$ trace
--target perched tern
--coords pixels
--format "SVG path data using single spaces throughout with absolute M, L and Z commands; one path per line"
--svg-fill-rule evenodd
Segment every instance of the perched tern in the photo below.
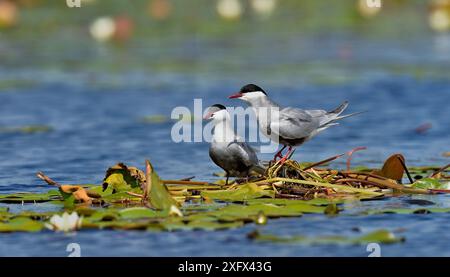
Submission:
M 214 125 L 212 141 L 209 150 L 209 154 L 214 163 L 223 169 L 226 173 L 226 183 L 227 185 L 229 176 L 248 177 L 252 170 L 262 174 L 265 170 L 264 167 L 259 164 L 259 161 L 254 149 L 236 135 L 232 127 L 230 116 L 224 105 L 216 104 L 208 108 L 204 119 L 211 119 Z
M 284 145 L 282 149 L 275 154 L 274 161 L 278 156 L 282 161 L 283 164 L 293 152 L 293 148 L 302 144 L 309 140 L 322 131 L 330 127 L 339 124 L 335 121 L 358 114 L 361 112 L 344 115 L 340 115 L 347 108 L 348 102 L 346 101 L 332 111 L 318 110 L 304 110 L 297 108 L 288 107 L 282 108 L 268 97 L 266 92 L 260 87 L 254 84 L 248 84 L 241 88 L 239 92 L 229 97 L 241 99 L 251 106 L 256 115 L 261 132 L 272 140 Z M 288 146 L 288 152 L 282 157 L 282 151 Z

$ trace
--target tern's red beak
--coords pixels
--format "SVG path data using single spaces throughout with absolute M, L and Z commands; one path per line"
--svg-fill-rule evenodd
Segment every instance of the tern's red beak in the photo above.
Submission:
M 239 92 L 239 93 L 234 94 L 230 96 L 229 95 L 229 99 L 239 98 L 243 96 L 243 94 Z

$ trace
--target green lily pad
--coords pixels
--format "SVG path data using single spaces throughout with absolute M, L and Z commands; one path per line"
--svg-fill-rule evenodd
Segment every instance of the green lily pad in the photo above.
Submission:
M 168 231 L 185 230 L 206 230 L 211 231 L 228 229 L 240 227 L 244 225 L 243 221 L 224 222 L 210 221 L 201 220 L 195 221 L 190 221 L 186 223 L 178 220 L 179 221 L 166 221 L 162 223 L 163 228 Z
M 38 203 L 51 201 L 60 199 L 60 193 L 54 190 L 48 191 L 50 192 L 40 194 L 36 193 L 19 193 L 3 195 L 0 195 L 0 203 L 9 203 L 13 204 L 18 203 Z
M 151 164 L 147 160 L 147 165 L 150 171 L 150 176 L 146 177 L 151 179 L 149 184 L 147 181 L 147 187 L 150 183 L 149 198 L 151 206 L 156 209 L 168 211 L 173 206 L 178 206 L 177 202 L 173 199 L 168 190 L 166 186 L 162 182 L 158 175 L 153 168 Z
M 346 202 L 345 200 L 341 199 L 334 199 L 316 198 L 309 200 L 286 199 L 278 198 L 274 199 L 268 198 L 262 198 L 258 199 L 252 199 L 247 201 L 246 203 L 250 205 L 251 204 L 261 204 L 265 203 L 267 204 L 284 205 L 297 204 L 295 203 L 302 204 L 321 206 L 326 206 L 330 204 L 341 204 Z
M 423 178 L 413 183 L 412 186 L 413 188 L 428 189 L 449 189 L 449 188 L 448 184 L 444 184 L 440 182 L 436 179 L 430 178 Z
M 201 192 L 201 195 L 206 198 L 223 201 L 234 202 L 243 202 L 248 200 L 253 199 L 264 197 L 269 197 L 273 198 L 274 196 L 273 191 L 268 191 L 264 190 L 255 184 L 249 183 L 236 188 L 238 189 L 230 190 L 204 191 Z
M 0 232 L 36 232 L 41 231 L 44 227 L 43 223 L 33 220 L 27 217 L 19 217 L 12 219 L 7 222 L 4 223 L 0 223 Z
M 130 208 L 124 209 L 119 211 L 119 214 L 122 219 L 129 219 L 148 218 L 161 218 L 167 216 L 167 212 L 156 211 L 148 208 L 136 207 L 134 208 Z
M 131 189 L 127 191 L 124 191 L 111 194 L 107 194 L 103 196 L 102 195 L 102 200 L 104 200 L 106 202 L 111 203 L 137 201 L 141 201 L 141 198 L 128 194 L 128 191 L 131 192 L 141 193 L 143 192 L 139 190 L 141 189 Z
M 36 133 L 49 132 L 53 130 L 53 128 L 49 126 L 43 125 L 28 125 L 30 126 L 12 127 L 1 127 L 0 129 L 0 133 L 14 133 L 31 134 Z
M 418 214 L 439 213 L 448 213 L 450 212 L 450 208 L 430 208 L 426 207 L 428 208 L 412 208 L 414 209 L 405 208 L 387 209 L 373 210 L 365 211 L 364 214 L 369 214 L 367 215 L 376 214 Z
M 88 219 L 84 220 L 83 218 L 82 227 L 84 229 L 106 229 L 129 230 L 145 230 L 153 225 L 157 225 L 157 222 L 152 222 L 148 220 L 136 220 L 132 221 L 128 220 L 123 220 L 101 221 L 92 221 Z
M 225 221 L 229 222 L 239 220 L 253 221 L 257 217 L 260 212 L 264 213 L 267 217 L 271 218 L 282 217 L 297 217 L 301 216 L 305 211 L 314 212 L 321 211 L 319 212 L 323 213 L 324 208 L 319 207 L 315 207 L 308 205 L 296 204 L 298 205 L 281 206 L 270 204 L 239 205 L 232 204 L 217 210 L 207 213 L 209 215 L 217 218 L 222 221 Z
M 99 210 L 98 210 L 90 216 L 82 220 L 85 221 L 95 222 L 99 221 L 112 221 L 117 220 L 119 219 L 119 215 L 117 211 L 112 209 L 101 209 Z
M 354 238 L 341 236 L 326 236 L 311 238 L 304 236 L 279 236 L 268 234 L 262 234 L 257 231 L 248 234 L 248 238 L 249 238 L 258 242 L 282 243 L 295 244 L 299 243 L 302 244 L 307 244 L 311 245 L 322 244 L 356 244 L 379 243 L 388 244 L 401 242 L 404 241 L 404 237 L 397 237 L 392 233 L 386 230 L 378 230 L 359 237 Z

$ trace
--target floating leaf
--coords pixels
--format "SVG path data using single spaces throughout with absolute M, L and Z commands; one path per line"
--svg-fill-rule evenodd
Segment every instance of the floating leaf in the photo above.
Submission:
M 419 214 L 440 213 L 448 213 L 450 212 L 450 208 L 436 208 L 429 207 L 425 208 L 398 208 L 386 209 L 370 210 L 362 212 L 365 214 L 415 214 Z
M 339 212 L 339 210 L 336 204 L 329 204 L 324 211 L 325 214 L 330 215 L 337 215 Z
M 161 224 L 165 230 L 169 231 L 184 230 L 206 230 L 211 231 L 242 227 L 245 223 L 241 221 L 225 222 L 209 221 L 199 220 L 197 221 L 190 221 L 186 223 L 182 221 L 166 221 Z
M 94 213 L 90 216 L 86 218 L 85 217 L 85 221 L 95 222 L 98 221 L 113 221 L 119 219 L 119 215 L 117 212 L 117 211 L 110 209 L 105 209 L 103 210 L 99 210 Z
M 0 128 L 0 133 L 18 133 L 29 134 L 45 132 L 49 132 L 53 130 L 53 128 L 49 126 L 41 125 L 28 125 L 30 126 L 14 127 L 4 127 Z
M 82 224 L 82 228 L 91 229 L 107 229 L 130 230 L 145 230 L 150 227 L 159 226 L 159 223 L 155 222 L 152 222 L 147 219 L 142 220 L 142 219 L 132 221 L 128 220 L 122 220 L 100 221 L 93 221 L 88 219 L 84 219 Z
M 319 244 L 357 244 L 378 243 L 382 243 L 387 244 L 401 242 L 405 239 L 401 237 L 397 237 L 392 233 L 386 230 L 378 230 L 363 236 L 352 238 L 341 236 L 325 236 L 313 238 L 309 238 L 304 236 L 279 236 L 268 234 L 262 234 L 257 231 L 252 232 L 247 235 L 248 238 L 259 242 L 283 243 L 287 243 L 291 244 L 293 243 L 310 244 L 314 245 Z
M 374 243 L 372 242 L 379 243 L 389 244 L 392 243 L 403 242 L 405 239 L 402 237 L 396 237 L 393 233 L 386 230 L 379 230 L 368 234 L 351 240 L 352 243 L 359 244 Z
M 26 217 L 19 217 L 12 219 L 9 221 L 4 223 L 0 223 L 0 232 L 36 232 L 42 230 L 44 226 L 41 222 L 36 221 Z
M 201 192 L 201 196 L 217 200 L 233 202 L 241 202 L 253 199 L 264 197 L 269 197 L 273 198 L 274 194 L 273 191 L 262 190 L 264 189 L 253 183 L 249 183 L 240 186 L 236 189 L 230 190 L 204 191 Z
M 91 199 L 88 195 L 85 189 L 80 186 L 66 185 L 61 185 L 59 188 L 64 200 L 68 200 L 72 195 L 75 202 L 91 203 Z
M 245 203 L 250 204 L 256 204 L 267 203 L 279 205 L 283 205 L 296 204 L 296 203 L 301 204 L 313 205 L 322 206 L 326 206 L 330 204 L 341 204 L 345 202 L 345 200 L 343 199 L 334 199 L 316 198 L 309 200 L 286 199 L 276 198 L 278 199 L 262 198 L 261 198 L 259 199 L 255 199 L 249 200 Z
M 129 208 L 121 210 L 118 214 L 119 214 L 121 218 L 126 219 L 150 218 L 155 218 L 168 216 L 166 215 L 168 214 L 160 211 L 156 211 L 148 208 L 136 207 L 134 208 Z
M 140 170 L 135 167 L 127 167 L 124 163 L 119 163 L 114 166 L 110 167 L 107 171 L 105 177 L 103 181 L 103 186 L 104 190 L 109 186 L 113 187 L 114 191 L 122 191 L 129 190 L 132 188 L 141 187 L 145 182 L 145 174 Z
M 135 196 L 130 195 L 128 192 L 135 192 L 139 191 L 140 193 L 140 189 L 134 189 L 134 190 L 118 192 L 116 193 L 104 195 L 102 198 L 102 200 L 108 203 L 125 203 L 134 201 L 138 201 L 141 202 L 143 198 L 139 198 Z
M 60 195 L 58 191 L 52 190 L 45 193 L 40 194 L 36 193 L 19 193 L 3 195 L 0 195 L 0 203 L 37 203 L 46 202 L 54 200 L 60 199 Z
M 206 213 L 210 216 L 216 217 L 223 221 L 245 220 L 250 221 L 254 221 L 261 212 L 266 216 L 270 218 L 279 217 L 296 217 L 300 216 L 304 213 L 323 213 L 325 208 L 321 207 L 297 203 L 285 206 L 281 206 L 272 204 L 264 204 L 242 205 L 231 204 L 212 212 Z
M 413 188 L 428 189 L 449 189 L 448 185 L 444 184 L 440 182 L 436 179 L 430 178 L 423 178 L 413 183 L 412 186 Z

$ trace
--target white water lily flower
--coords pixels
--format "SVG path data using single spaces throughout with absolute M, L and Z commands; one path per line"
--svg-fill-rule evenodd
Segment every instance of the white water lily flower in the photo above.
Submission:
M 53 215 L 50 219 L 50 222 L 45 224 L 46 227 L 51 230 L 58 231 L 68 232 L 76 230 L 80 228 L 81 227 L 82 217 L 79 217 L 77 213 L 73 212 L 72 214 L 68 214 L 66 211 L 62 216 L 57 215 Z
M 243 8 L 242 5 L 239 0 L 219 0 L 216 7 L 218 14 L 223 18 L 229 20 L 234 20 L 239 18 L 243 12 Z

